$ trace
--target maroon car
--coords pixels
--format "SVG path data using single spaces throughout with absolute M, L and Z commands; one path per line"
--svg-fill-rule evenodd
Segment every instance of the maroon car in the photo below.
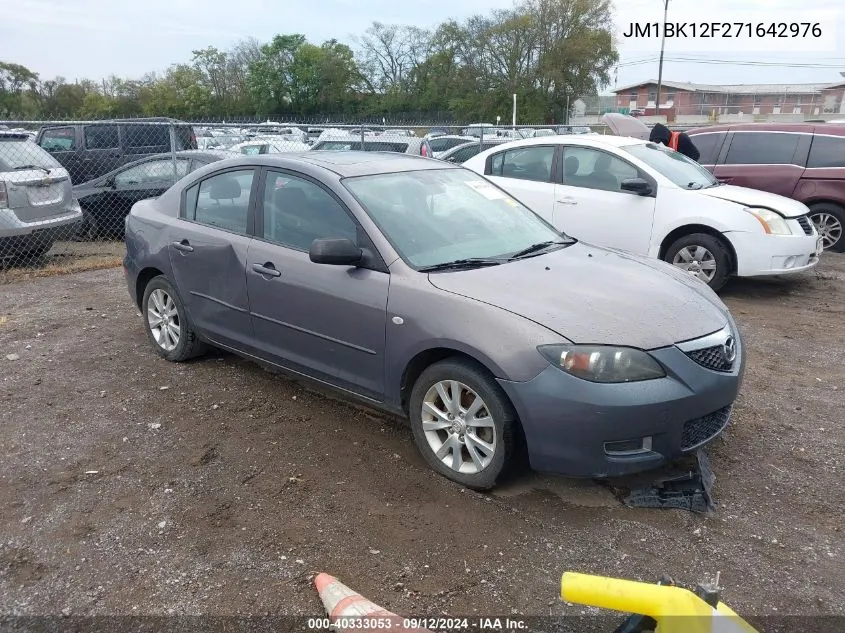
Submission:
M 845 222 L 845 123 L 746 123 L 744 124 L 722 125 L 686 130 L 701 153 L 699 162 L 723 182 L 771 192 L 792 198 L 804 203 L 811 209 L 810 215 L 823 239 L 824 249 L 836 252 L 845 252 L 845 238 L 842 233 Z

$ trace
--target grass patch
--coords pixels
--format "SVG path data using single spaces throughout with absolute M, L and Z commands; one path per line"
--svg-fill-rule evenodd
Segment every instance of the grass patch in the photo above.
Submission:
M 49 258 L 43 267 L 35 268 L 14 268 L 0 271 L 0 284 L 14 283 L 39 278 L 50 277 L 81 272 L 121 267 L 123 259 L 120 255 L 90 255 L 79 257 L 57 257 Z

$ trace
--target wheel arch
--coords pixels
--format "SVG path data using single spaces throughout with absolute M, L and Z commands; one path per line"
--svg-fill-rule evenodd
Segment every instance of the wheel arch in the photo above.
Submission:
M 803 203 L 812 211 L 813 206 L 824 204 L 833 206 L 845 212 L 845 205 L 840 201 L 835 200 L 824 197 L 814 199 L 809 199 Z
M 664 260 L 666 254 L 671 245 L 680 238 L 690 234 L 701 233 L 707 234 L 719 240 L 726 245 L 730 258 L 731 269 L 730 274 L 736 273 L 737 267 L 737 255 L 733 245 L 730 240 L 726 238 L 722 232 L 710 226 L 702 224 L 686 224 L 675 228 L 666 235 L 662 241 L 658 253 L 658 258 Z
M 399 385 L 399 393 L 400 407 L 405 414 L 409 415 L 409 401 L 411 392 L 415 383 L 424 370 L 432 365 L 448 358 L 457 358 L 469 361 L 489 376 L 494 383 L 496 382 L 496 371 L 488 365 L 489 361 L 482 360 L 481 355 L 446 345 L 441 345 L 419 351 L 406 363 L 402 373 Z
M 143 309 L 142 303 L 145 291 L 147 286 L 150 282 L 153 279 L 164 274 L 162 271 L 154 267 L 146 267 L 140 271 L 136 279 L 135 290 L 135 301 L 136 305 L 139 309 Z

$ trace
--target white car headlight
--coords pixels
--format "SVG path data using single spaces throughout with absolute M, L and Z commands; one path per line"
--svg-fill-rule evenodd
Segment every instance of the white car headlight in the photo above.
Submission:
M 761 224 L 767 234 L 780 235 L 791 235 L 792 233 L 783 216 L 774 211 L 764 208 L 748 207 L 744 209 L 753 215 Z

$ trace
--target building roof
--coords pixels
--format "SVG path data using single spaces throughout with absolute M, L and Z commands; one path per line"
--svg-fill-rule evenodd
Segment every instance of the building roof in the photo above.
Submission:
M 687 82 L 663 81 L 662 86 L 673 89 L 694 92 L 701 92 L 731 94 L 801 94 L 818 93 L 825 89 L 833 88 L 845 85 L 845 82 L 796 84 L 702 84 Z M 635 88 L 658 83 L 656 78 L 617 88 L 613 92 L 617 94 Z

